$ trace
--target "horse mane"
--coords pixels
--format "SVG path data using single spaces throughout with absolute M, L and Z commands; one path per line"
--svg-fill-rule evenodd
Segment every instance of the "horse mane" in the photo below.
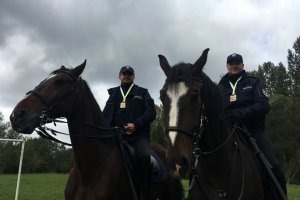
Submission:
M 108 124 L 106 120 L 105 120 L 100 107 L 91 90 L 87 82 L 83 79 L 82 80 L 81 75 L 78 79 L 77 88 L 78 86 L 80 91 L 85 91 L 88 96 L 89 102 L 89 104 L 93 107 L 91 115 L 94 115 L 94 117 L 96 120 L 96 124 L 100 126 L 104 126 L 108 127 Z M 55 70 L 50 73 L 50 75 L 56 74 L 60 72 L 68 72 L 73 68 L 67 68 L 63 66 L 61 66 L 61 68 Z M 70 75 L 72 75 L 71 72 Z
M 65 71 L 69 71 L 73 68 L 66 68 L 65 66 L 61 66 L 61 68 L 55 70 L 50 73 L 50 75 L 57 74 L 58 72 Z
M 202 92 L 201 97 L 204 101 L 205 113 L 210 121 L 213 120 L 219 126 L 211 126 L 211 128 L 216 129 L 221 129 L 226 130 L 227 124 L 227 123 L 224 111 L 223 98 L 221 95 L 220 91 L 216 83 L 215 83 L 203 72 L 201 72 L 200 78 L 202 81 Z
M 188 63 L 179 63 L 175 65 L 174 65 L 169 72 L 166 81 L 167 85 L 171 85 L 171 86 L 175 84 L 176 83 L 181 82 L 181 81 L 186 83 L 187 85 L 191 85 L 193 80 L 193 75 L 191 69 L 191 67 L 192 65 Z
M 87 95 L 88 95 L 89 103 L 92 107 L 92 112 L 91 114 L 96 116 L 94 116 L 96 120 L 96 124 L 100 126 L 104 126 L 108 127 L 108 124 L 106 120 L 105 120 L 100 107 L 88 84 L 85 80 L 80 77 L 79 82 L 79 86 L 81 91 L 86 91 Z

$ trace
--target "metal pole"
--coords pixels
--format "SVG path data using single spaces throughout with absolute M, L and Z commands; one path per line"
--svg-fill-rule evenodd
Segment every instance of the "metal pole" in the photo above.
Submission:
M 20 158 L 19 169 L 18 174 L 17 185 L 16 189 L 15 200 L 18 200 L 18 196 L 19 190 L 20 179 L 21 173 L 22 165 L 24 150 L 25 143 L 26 139 L 24 138 L 24 139 L 20 141 L 22 141 L 22 145 Z

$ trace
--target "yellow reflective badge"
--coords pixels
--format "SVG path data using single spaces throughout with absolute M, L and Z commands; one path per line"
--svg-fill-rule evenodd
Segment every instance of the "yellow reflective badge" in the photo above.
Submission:
M 235 95 L 231 95 L 230 98 L 230 102 L 233 102 L 237 100 L 237 96 Z
M 121 102 L 120 104 L 120 108 L 125 109 L 126 107 L 126 103 L 125 102 Z

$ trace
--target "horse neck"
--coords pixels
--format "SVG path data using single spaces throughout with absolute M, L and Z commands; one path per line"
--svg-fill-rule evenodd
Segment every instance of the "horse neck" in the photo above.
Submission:
M 76 158 L 76 162 L 82 175 L 86 180 L 86 182 L 91 182 L 91 179 L 99 178 L 100 174 L 108 170 L 107 163 L 110 163 L 109 160 L 115 160 L 116 164 L 120 159 L 117 159 L 120 157 L 117 146 L 116 138 L 106 138 L 106 139 L 99 137 L 99 136 L 108 132 L 102 129 L 98 129 L 84 125 L 85 124 L 89 124 L 105 128 L 109 128 L 108 127 L 103 117 L 101 110 L 92 94 L 91 95 L 89 91 L 81 89 L 76 99 L 77 103 L 74 108 L 72 116 L 68 120 L 69 124 L 70 136 L 72 143 L 73 150 Z
M 230 137 L 231 133 L 228 126 L 227 122 L 226 122 L 220 95 L 215 88 L 206 89 L 206 95 L 211 98 L 204 100 L 204 104 L 206 119 L 207 119 L 204 126 L 204 130 L 203 137 L 200 143 L 203 151 L 211 151 L 216 149 L 220 145 L 225 142 L 228 137 Z M 232 137 L 229 141 L 224 144 L 220 149 L 213 153 L 205 157 L 205 161 L 201 164 L 209 169 L 215 168 L 215 170 L 225 170 L 226 172 L 226 168 L 221 164 L 230 162 L 233 158 L 233 145 L 234 141 Z

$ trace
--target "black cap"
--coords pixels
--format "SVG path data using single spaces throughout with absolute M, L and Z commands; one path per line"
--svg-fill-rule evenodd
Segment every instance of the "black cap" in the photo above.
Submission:
M 129 72 L 133 74 L 134 74 L 134 69 L 132 67 L 128 66 L 125 66 L 121 67 L 119 74 L 120 73 Z
M 241 55 L 234 53 L 230 55 L 227 57 L 227 64 L 230 63 L 234 62 L 239 63 L 243 63 L 243 59 Z

